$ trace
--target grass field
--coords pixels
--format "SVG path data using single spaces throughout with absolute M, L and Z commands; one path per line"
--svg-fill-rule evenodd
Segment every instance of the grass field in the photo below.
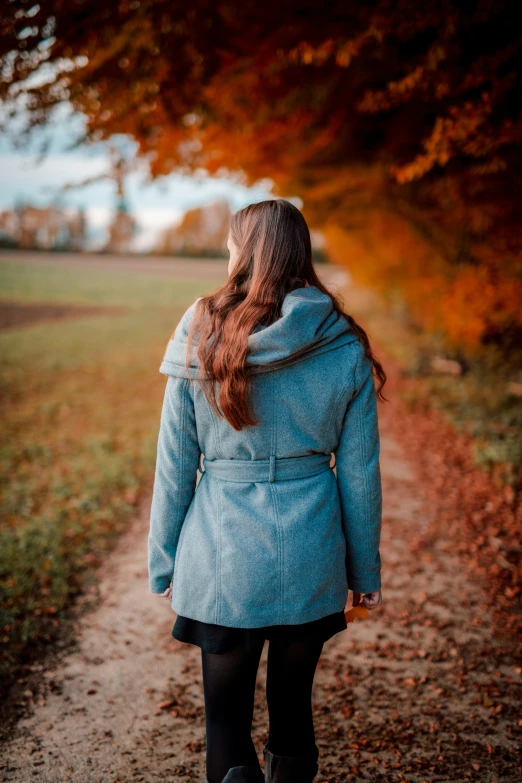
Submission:
M 0 555 L 2 675 L 10 675 L 33 654 L 35 647 L 55 637 L 63 611 L 89 580 L 90 571 L 126 524 L 142 492 L 150 489 L 165 379 L 158 371 L 166 344 L 185 307 L 198 296 L 216 286 L 223 278 L 185 277 L 140 271 L 46 263 L 6 260 L 0 263 L 0 298 L 18 303 L 117 306 L 124 308 L 122 314 L 71 315 L 65 320 L 39 322 L 0 331 L 0 374 L 2 441 L 0 456 L 2 520 L 0 531 Z

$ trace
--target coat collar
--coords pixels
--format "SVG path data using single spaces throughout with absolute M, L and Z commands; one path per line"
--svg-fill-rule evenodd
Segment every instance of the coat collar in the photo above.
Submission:
M 247 372 L 251 374 L 264 373 L 288 366 L 325 352 L 333 350 L 358 339 L 350 324 L 334 310 L 331 297 L 312 285 L 295 289 L 287 294 L 283 300 L 281 317 L 270 326 L 258 326 L 248 337 Z M 189 326 L 197 304 L 199 297 L 187 310 L 178 324 L 167 346 L 160 368 L 160 373 L 182 377 L 202 378 L 199 374 L 199 365 L 194 345 L 191 352 L 190 370 L 185 367 L 188 333 Z

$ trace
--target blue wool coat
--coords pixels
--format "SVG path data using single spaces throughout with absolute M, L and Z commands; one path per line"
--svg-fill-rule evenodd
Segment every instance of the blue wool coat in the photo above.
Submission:
M 260 424 L 237 431 L 212 411 L 203 394 L 195 348 L 191 352 L 190 368 L 185 369 L 188 330 L 198 299 L 187 309 L 168 344 L 160 369 L 167 377 L 160 423 L 148 542 L 149 589 L 162 594 L 172 581 L 172 607 L 177 614 L 205 622 L 243 628 L 305 623 L 344 609 L 350 589 L 366 594 L 381 588 L 379 553 L 382 503 L 377 406 L 371 363 L 350 325 L 333 310 L 331 298 L 314 286 L 305 286 L 285 295 L 281 318 L 270 326 L 259 326 L 249 337 L 247 363 L 252 379 L 252 402 Z

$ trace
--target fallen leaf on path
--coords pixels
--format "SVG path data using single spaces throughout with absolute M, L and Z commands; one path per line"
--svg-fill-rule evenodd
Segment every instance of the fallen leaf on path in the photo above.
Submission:
M 355 606 L 345 612 L 346 623 L 354 622 L 357 619 L 361 619 L 363 620 L 367 618 L 369 610 L 365 607 L 361 606 Z
M 161 710 L 166 709 L 172 706 L 176 703 L 176 699 L 168 699 L 157 704 L 157 708 Z

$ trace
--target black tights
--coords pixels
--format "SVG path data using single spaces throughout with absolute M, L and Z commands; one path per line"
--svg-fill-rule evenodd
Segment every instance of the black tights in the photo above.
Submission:
M 231 766 L 258 765 L 258 757 L 251 737 L 256 677 L 263 644 L 261 639 L 257 650 L 251 651 L 238 647 L 228 652 L 217 654 L 201 651 L 206 723 L 206 768 L 209 783 L 221 783 Z M 323 641 L 295 641 L 283 643 L 270 639 L 267 660 L 266 694 L 269 717 L 268 749 L 275 754 L 295 756 L 317 753 L 312 713 L 312 686 L 316 668 L 323 646 Z

